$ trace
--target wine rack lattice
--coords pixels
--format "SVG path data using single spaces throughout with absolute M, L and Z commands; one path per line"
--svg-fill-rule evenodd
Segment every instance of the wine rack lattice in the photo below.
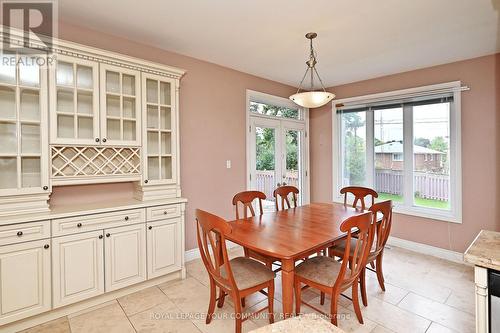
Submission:
M 81 146 L 51 146 L 51 161 L 52 167 L 51 175 L 53 179 L 94 177 L 99 176 L 105 177 L 108 176 L 136 176 L 141 174 L 140 165 L 141 165 L 140 152 L 140 148 L 134 147 L 103 147 Z

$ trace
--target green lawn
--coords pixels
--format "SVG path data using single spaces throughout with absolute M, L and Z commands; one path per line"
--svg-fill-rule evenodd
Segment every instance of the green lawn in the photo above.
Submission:
M 442 209 L 449 209 L 449 202 L 436 200 L 427 199 L 419 198 L 415 198 L 415 205 L 424 207 Z M 395 202 L 402 202 L 402 196 L 385 193 L 379 193 L 379 199 L 384 200 L 392 200 Z

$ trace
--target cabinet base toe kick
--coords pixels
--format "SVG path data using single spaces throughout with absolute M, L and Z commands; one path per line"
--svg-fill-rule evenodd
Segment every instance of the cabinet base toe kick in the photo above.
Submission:
M 13 333 L 30 328 L 67 315 L 78 315 L 81 311 L 82 313 L 89 310 L 87 309 L 98 308 L 107 305 L 111 302 L 115 301 L 119 298 L 145 289 L 163 284 L 172 281 L 185 278 L 186 273 L 184 267 L 179 270 L 160 277 L 155 278 L 120 289 L 71 304 L 43 312 L 37 315 L 30 316 L 30 317 L 5 324 L 6 325 L 0 324 L 0 331 L 3 333 Z

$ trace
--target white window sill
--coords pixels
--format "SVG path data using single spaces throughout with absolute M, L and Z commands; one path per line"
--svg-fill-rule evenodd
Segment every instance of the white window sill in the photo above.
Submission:
M 418 217 L 431 219 L 439 221 L 461 224 L 462 222 L 461 218 L 454 216 L 452 212 L 448 211 L 442 211 L 435 209 L 430 209 L 422 207 L 413 207 L 409 208 L 398 204 L 399 203 L 393 203 L 394 205 L 393 212 L 399 214 Z M 334 202 L 343 203 L 343 197 L 334 198 Z

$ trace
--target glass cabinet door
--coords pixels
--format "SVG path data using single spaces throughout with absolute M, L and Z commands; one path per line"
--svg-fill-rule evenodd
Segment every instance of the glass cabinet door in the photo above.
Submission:
M 144 137 L 143 141 L 144 159 L 145 166 L 143 171 L 144 175 L 144 181 L 146 184 L 169 183 L 176 183 L 176 130 L 175 107 L 175 81 L 167 78 L 155 75 L 142 73 L 142 81 L 143 95 L 143 117 L 145 124 L 143 133 Z
M 101 100 L 101 134 L 103 144 L 110 145 L 140 146 L 141 140 L 141 121 L 140 102 L 139 98 L 140 94 L 140 72 L 110 65 L 100 64 Z
M 39 67 L 40 62 L 32 61 L 33 57 L 3 53 L 0 65 L 0 194 L 23 193 L 34 193 L 48 190 L 48 169 L 47 100 L 46 67 Z
M 72 144 L 94 144 L 100 142 L 98 123 L 98 64 L 87 60 L 58 55 L 56 64 L 52 70 L 51 91 L 51 143 Z

